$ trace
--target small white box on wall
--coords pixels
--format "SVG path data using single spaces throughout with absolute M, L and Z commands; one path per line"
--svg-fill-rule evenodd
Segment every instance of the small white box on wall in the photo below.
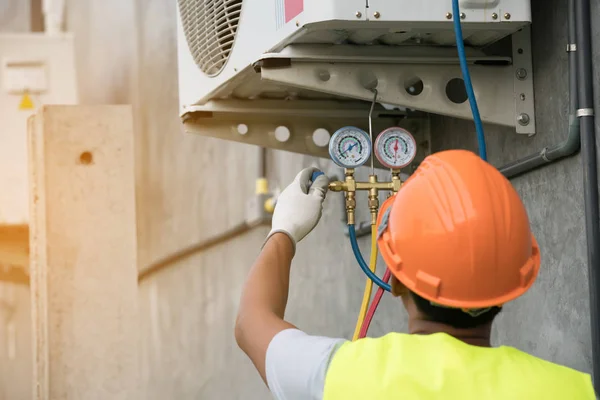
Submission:
M 73 37 L 69 34 L 49 35 L 33 33 L 31 34 L 0 34 L 0 213 L 0 226 L 25 225 L 29 224 L 29 198 L 27 144 L 27 119 L 44 105 L 55 104 L 77 104 L 77 93 Z

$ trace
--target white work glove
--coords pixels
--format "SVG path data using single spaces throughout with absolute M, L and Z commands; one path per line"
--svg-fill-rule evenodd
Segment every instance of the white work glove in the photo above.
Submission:
M 284 233 L 289 236 L 293 243 L 295 252 L 295 245 L 312 231 L 319 221 L 322 214 L 323 203 L 328 189 L 329 180 L 325 174 L 321 175 L 308 187 L 313 173 L 319 170 L 316 168 L 308 168 L 301 171 L 290 185 L 278 196 L 272 219 L 272 228 L 267 238 L 267 240 L 274 234 L 279 232 Z

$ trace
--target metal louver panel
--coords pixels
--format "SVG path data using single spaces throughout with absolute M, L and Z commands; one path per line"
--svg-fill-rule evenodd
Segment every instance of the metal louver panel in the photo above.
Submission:
M 230 56 L 236 35 L 242 6 L 242 0 L 178 0 L 180 14 L 186 39 L 193 58 L 200 69 L 207 75 L 213 77 L 219 74 L 224 68 Z

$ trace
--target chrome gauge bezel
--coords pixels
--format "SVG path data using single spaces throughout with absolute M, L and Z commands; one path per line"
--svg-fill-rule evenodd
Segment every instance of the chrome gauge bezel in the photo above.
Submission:
M 404 128 L 396 127 L 392 127 L 386 129 L 379 134 L 375 140 L 374 153 L 378 160 L 384 167 L 392 169 L 400 169 L 404 168 L 412 163 L 416 157 L 417 149 L 416 141 L 411 133 Z M 401 141 L 405 143 L 407 151 L 405 156 L 396 162 L 391 161 L 389 156 L 387 155 L 384 147 L 386 142 L 396 136 L 399 136 Z
M 331 159 L 339 166 L 343 168 L 350 169 L 358 168 L 366 163 L 370 159 L 372 152 L 372 145 L 370 137 L 366 132 L 359 128 L 351 126 L 347 126 L 339 129 L 333 134 L 329 143 L 329 154 Z M 342 159 L 340 146 L 343 146 L 344 141 L 351 140 L 354 139 L 360 146 L 359 153 L 360 157 L 356 159 L 350 159 L 346 158 Z

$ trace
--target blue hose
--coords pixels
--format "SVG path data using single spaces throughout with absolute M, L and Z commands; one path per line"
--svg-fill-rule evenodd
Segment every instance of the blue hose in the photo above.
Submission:
M 352 248 L 356 259 L 360 267 L 367 276 L 377 285 L 386 291 L 391 292 L 391 285 L 386 283 L 372 272 L 362 256 L 358 244 L 356 234 L 355 225 L 349 225 L 349 235 Z
M 310 184 L 311 184 L 320 176 L 325 174 L 323 172 L 318 170 L 318 171 L 313 172 L 311 178 Z
M 487 153 L 483 126 L 480 115 L 467 63 L 460 17 L 459 0 L 452 0 L 453 18 L 456 41 L 461 70 L 465 86 L 472 112 L 476 129 L 480 157 L 484 160 L 487 160 Z

